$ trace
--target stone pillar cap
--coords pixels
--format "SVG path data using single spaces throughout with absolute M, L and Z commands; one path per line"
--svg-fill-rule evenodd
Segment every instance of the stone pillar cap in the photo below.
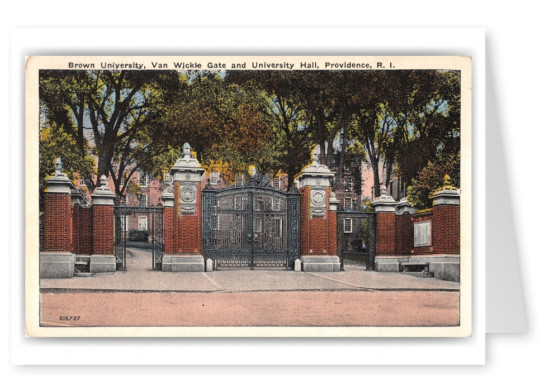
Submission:
M 202 168 L 197 160 L 191 152 L 191 148 L 189 144 L 185 142 L 181 156 L 170 170 L 170 175 L 174 176 L 174 172 L 187 172 L 198 173 L 202 174 L 206 169 Z
M 92 196 L 93 204 L 98 205 L 114 205 L 114 201 L 116 196 L 110 189 L 107 185 L 107 179 L 105 175 L 102 175 L 100 179 L 100 186 L 96 188 Z
M 429 198 L 433 200 L 433 206 L 444 205 L 458 205 L 460 202 L 460 190 L 457 188 L 451 185 L 451 180 L 450 176 L 446 174 L 444 177 L 444 185 L 436 190 Z
M 394 212 L 396 207 L 397 202 L 393 198 L 387 194 L 386 188 L 381 188 L 381 196 L 376 198 L 372 203 L 376 213 L 377 212 Z
M 161 198 L 163 202 L 165 207 L 174 207 L 174 198 L 175 200 L 174 191 L 174 187 L 172 186 L 168 186 L 163 192 L 161 196 Z
M 47 187 L 44 191 L 50 193 L 71 194 L 71 191 L 74 187 L 73 183 L 71 182 L 66 174 L 62 172 L 63 167 L 62 162 L 60 156 L 56 160 L 55 169 L 55 173 L 51 176 L 46 179 Z
M 329 180 L 334 177 L 334 173 L 325 165 L 319 163 L 319 145 L 313 150 L 313 163 L 306 167 L 302 172 L 299 177 L 299 187 L 310 186 L 317 186 L 326 187 L 330 186 Z
M 407 197 L 402 197 L 396 206 L 396 214 L 398 215 L 407 214 L 405 213 L 413 214 L 415 213 L 415 209 L 412 205 L 408 200 Z

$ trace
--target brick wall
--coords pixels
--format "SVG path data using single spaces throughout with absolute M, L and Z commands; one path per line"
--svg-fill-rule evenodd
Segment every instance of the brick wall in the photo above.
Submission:
M 404 214 L 402 215 L 397 215 L 395 224 L 396 246 L 396 255 L 409 255 L 413 248 L 413 217 L 409 214 Z
M 92 208 L 88 207 L 84 208 L 77 205 L 73 209 L 73 253 L 78 254 L 92 254 L 93 246 L 93 221 Z
M 93 205 L 93 230 L 92 228 L 93 236 L 93 254 L 105 254 L 114 255 L 114 207 L 109 205 Z
M 73 237 L 71 230 L 72 212 L 70 194 L 46 193 L 44 197 L 45 216 L 44 217 L 43 251 L 49 251 L 72 252 L 72 241 Z
M 432 245 L 430 246 L 414 247 L 413 236 L 413 229 L 414 223 L 419 222 L 428 221 L 432 221 L 432 242 L 433 244 L 435 239 L 434 236 L 434 228 L 433 214 L 432 210 L 423 214 L 415 215 L 411 220 L 412 238 L 411 249 L 411 253 L 415 255 L 425 255 L 434 253 L 434 249 Z
M 460 232 L 459 209 L 459 205 L 440 205 L 434 207 L 430 212 L 426 212 L 422 214 L 414 216 L 412 220 L 412 229 L 415 222 L 432 221 L 432 230 L 431 234 L 432 246 L 414 247 L 412 243 L 412 253 L 416 255 L 437 254 L 460 254 Z
M 396 255 L 396 217 L 394 212 L 380 212 L 376 214 L 376 246 L 375 251 L 376 255 Z

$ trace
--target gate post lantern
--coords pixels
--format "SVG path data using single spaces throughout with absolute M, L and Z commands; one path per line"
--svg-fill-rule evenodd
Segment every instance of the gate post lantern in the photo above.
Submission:
M 201 203 L 201 177 L 205 171 L 191 152 L 190 144 L 185 143 L 180 157 L 170 171 L 173 181 L 173 207 L 166 213 L 172 213 L 172 218 L 166 218 L 167 245 L 162 261 L 162 270 L 177 272 L 205 272 L 205 261 L 201 251 L 201 214 L 202 210 Z M 166 208 L 170 208 L 171 198 L 167 196 L 163 199 Z
M 116 260 L 114 246 L 114 202 L 116 197 L 114 193 L 108 188 L 106 175 L 102 175 L 100 179 L 100 186 L 96 188 L 92 196 L 93 243 L 92 254 L 90 258 L 90 273 L 112 272 L 116 272 Z
M 398 272 L 400 260 L 396 255 L 396 214 L 395 214 L 397 202 L 391 196 L 387 195 L 387 189 L 382 187 L 380 196 L 373 201 L 372 205 L 376 214 L 376 232 L 375 255 L 375 270 L 385 272 Z
M 302 172 L 299 178 L 299 190 L 301 194 L 301 256 L 302 270 L 306 272 L 336 272 L 341 270 L 340 262 L 337 252 L 337 229 L 336 210 L 329 210 L 336 208 L 336 202 L 330 199 L 330 181 L 334 176 L 327 166 L 319 163 L 319 145 L 313 152 L 313 163 Z
M 71 190 L 73 186 L 66 174 L 62 172 L 62 163 L 59 156 L 56 161 L 56 167 L 55 174 L 46 179 L 47 186 L 45 191 L 44 200 L 44 209 L 45 207 L 43 226 L 44 231 L 43 236 L 43 251 L 39 254 L 40 270 L 39 274 L 41 278 L 69 278 L 73 277 L 75 264 L 75 256 L 72 252 L 72 242 L 71 221 L 72 217 L 71 198 Z

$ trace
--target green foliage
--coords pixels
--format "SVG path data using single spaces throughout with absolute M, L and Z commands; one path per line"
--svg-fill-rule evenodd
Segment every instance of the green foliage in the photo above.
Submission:
M 110 175 L 114 182 L 117 194 L 122 196 L 129 188 L 133 171 L 140 170 L 160 180 L 179 156 L 183 143 L 189 142 L 201 163 L 209 170 L 220 169 L 224 178 L 230 181 L 253 165 L 263 174 L 287 173 L 292 181 L 311 160 L 311 151 L 315 145 L 328 146 L 327 155 L 322 147 L 320 162 L 327 164 L 337 137 L 346 148 L 339 152 L 337 178 L 342 178 L 343 166 L 351 168 L 355 176 L 361 176 L 360 163 L 366 159 L 375 177 L 375 196 L 380 196 L 379 183 L 389 183 L 392 169 L 409 185 L 413 183 L 418 205 L 427 205 L 428 190 L 443 167 L 450 171 L 453 180 L 459 180 L 458 168 L 449 161 L 451 156 L 459 157 L 460 146 L 459 129 L 459 74 L 453 71 L 405 70 L 388 72 L 372 71 L 228 71 L 225 76 L 211 72 L 197 71 L 182 73 L 170 71 L 51 71 L 40 73 L 41 128 L 48 129 L 50 139 L 41 146 L 41 156 L 49 166 L 41 167 L 41 180 L 53 164 L 58 148 L 64 148 L 66 167 L 76 167 L 92 191 L 100 175 Z M 90 170 L 91 154 L 96 158 L 97 170 Z M 381 170 L 382 163 L 389 168 L 384 179 Z
M 419 173 L 416 179 L 412 179 L 412 185 L 407 188 L 407 196 L 410 203 L 417 209 L 424 209 L 432 207 L 432 201 L 430 197 L 436 189 L 444 185 L 444 177 L 446 174 L 450 176 L 452 185 L 456 187 L 460 187 L 460 159 L 458 154 L 441 156 L 435 163 L 429 162 Z
M 95 168 L 95 162 L 92 156 L 82 156 L 77 142 L 74 137 L 58 129 L 54 130 L 51 128 L 42 128 L 40 132 L 40 140 L 39 144 L 40 162 L 39 170 L 40 180 L 40 194 L 42 199 L 44 189 L 46 186 L 46 178 L 55 173 L 55 160 L 60 156 L 63 164 L 63 170 L 73 182 L 77 182 L 82 176 L 86 176 L 94 174 Z

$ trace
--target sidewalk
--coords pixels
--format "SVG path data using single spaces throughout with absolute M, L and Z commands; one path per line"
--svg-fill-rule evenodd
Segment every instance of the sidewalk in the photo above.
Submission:
M 248 292 L 281 291 L 382 291 L 386 290 L 423 291 L 459 291 L 459 283 L 431 278 L 421 278 L 395 273 L 367 272 L 362 266 L 346 266 L 345 272 L 327 273 L 299 272 L 279 270 L 235 270 L 204 273 L 172 273 L 151 270 L 151 253 L 141 249 L 130 248 L 128 254 L 126 271 L 104 274 L 97 274 L 90 277 L 75 277 L 71 279 L 40 279 L 40 288 L 44 291 L 72 290 L 95 291 L 148 292 L 152 291 L 167 292 Z

